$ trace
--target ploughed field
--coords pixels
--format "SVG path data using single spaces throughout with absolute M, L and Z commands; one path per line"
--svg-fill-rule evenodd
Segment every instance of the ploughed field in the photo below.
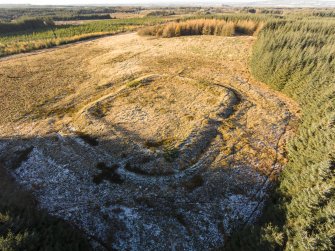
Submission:
M 204 250 L 223 246 L 233 231 L 258 220 L 272 183 L 285 161 L 284 143 L 291 134 L 292 108 L 290 101 L 265 87 L 250 77 L 248 62 L 254 37 L 235 37 L 196 36 L 163 39 L 140 37 L 132 33 L 99 39 L 62 48 L 3 59 L 0 64 L 0 160 L 22 186 L 30 190 L 47 211 L 74 224 L 84 231 L 97 249 L 144 250 Z

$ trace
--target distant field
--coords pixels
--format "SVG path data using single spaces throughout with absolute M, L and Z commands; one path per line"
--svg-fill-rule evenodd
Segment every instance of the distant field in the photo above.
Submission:
M 214 19 L 219 19 L 228 22 L 240 23 L 244 21 L 248 23 L 255 23 L 257 28 L 258 24 L 274 18 L 270 15 L 259 15 L 255 16 L 248 14 L 235 14 L 233 13 L 221 15 L 172 15 L 166 16 L 156 15 L 150 15 L 143 11 L 142 14 L 126 13 L 118 13 L 122 14 L 119 19 L 101 20 L 74 20 L 68 19 L 57 21 L 55 27 L 50 20 L 44 26 L 44 19 L 37 19 L 32 24 L 28 23 L 35 20 L 19 21 L 17 24 L 13 23 L 12 28 L 9 26 L 0 35 L 0 57 L 8 55 L 31 51 L 33 50 L 47 48 L 95 37 L 107 35 L 111 35 L 127 31 L 133 31 L 148 26 L 153 26 L 173 21 L 177 21 L 181 19 L 197 19 L 201 18 Z M 1 26 L 8 26 L 8 23 L 0 23 L 0 31 L 5 28 Z
M 89 20 L 72 20 L 58 21 L 54 21 L 55 25 L 61 26 L 64 25 L 79 25 L 86 24 L 91 22 L 102 21 L 106 21 L 108 20 L 109 22 L 109 19 L 104 20 L 98 19 L 95 20 L 93 19 Z
M 71 25 L 49 26 L 40 28 L 34 31 L 18 32 L 13 32 L 2 34 L 0 36 L 0 57 L 13 54 L 51 47 L 85 39 L 95 37 L 106 35 L 111 35 L 127 31 L 132 31 L 142 26 L 159 24 L 176 18 L 154 17 L 145 17 L 143 18 L 111 19 L 111 20 L 85 22 L 79 25 Z M 70 21 L 76 23 L 82 21 Z

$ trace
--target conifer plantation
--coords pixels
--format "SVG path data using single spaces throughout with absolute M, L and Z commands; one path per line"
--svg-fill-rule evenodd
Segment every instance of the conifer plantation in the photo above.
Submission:
M 255 77 L 296 100 L 301 105 L 301 116 L 298 130 L 295 137 L 287 144 L 287 156 L 289 161 L 279 178 L 278 185 L 261 220 L 261 227 L 248 227 L 241 233 L 237 234 L 230 243 L 230 249 L 238 250 L 334 250 L 335 244 L 335 127 L 335 20 L 331 18 L 315 18 L 303 15 L 284 21 L 267 23 L 259 35 L 253 49 L 251 60 L 252 73 Z M 249 231 L 253 231 L 254 236 L 250 236 Z

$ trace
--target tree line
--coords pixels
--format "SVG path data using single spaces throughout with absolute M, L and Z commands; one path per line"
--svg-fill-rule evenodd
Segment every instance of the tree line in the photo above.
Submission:
M 268 22 L 260 33 L 254 47 L 251 62 L 252 73 L 255 77 L 295 99 L 301 106 L 302 113 L 300 125 L 295 137 L 287 145 L 288 162 L 281 175 L 277 187 L 269 202 L 259 225 L 248 227 L 233 236 L 227 250 L 335 250 L 335 244 L 335 83 L 335 19 L 315 18 L 299 15 L 293 19 L 288 18 L 284 21 Z

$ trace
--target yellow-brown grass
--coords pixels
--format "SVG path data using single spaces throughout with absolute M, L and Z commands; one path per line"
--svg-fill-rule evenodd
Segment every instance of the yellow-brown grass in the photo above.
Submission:
M 93 38 L 109 35 L 114 35 L 125 31 L 129 27 L 125 27 L 125 29 L 119 31 L 105 32 L 98 32 L 90 33 L 68 37 L 45 39 L 38 40 L 34 41 L 23 41 L 5 44 L 0 44 L 0 54 L 7 55 L 11 55 L 13 54 L 27 52 L 40 49 L 44 49 L 52 47 L 71 43 L 88 39 Z M 128 29 L 131 30 L 131 28 Z
M 241 20 L 243 21 L 238 21 L 235 25 L 236 32 L 240 34 L 253 35 L 255 31 L 256 31 L 258 27 L 258 23 L 253 22 L 255 21 L 247 20 Z
M 158 114 L 156 124 L 167 125 L 169 121 L 165 120 L 170 108 L 176 118 L 183 118 L 179 125 L 183 125 L 183 131 L 174 130 L 172 126 L 163 128 L 170 128 L 164 136 L 155 138 L 164 139 L 166 135 L 181 141 L 192 127 L 193 121 L 197 121 L 197 116 L 191 112 L 187 115 L 173 107 L 186 107 L 179 96 L 171 94 L 164 84 L 188 95 L 192 94 L 193 87 L 183 87 L 187 79 L 193 79 L 201 85 L 196 88 L 203 88 L 207 95 L 208 101 L 199 102 L 201 97 L 196 98 L 198 106 L 203 104 L 201 109 L 215 105 L 215 100 L 209 92 L 209 83 L 213 82 L 212 76 L 215 76 L 215 83 L 228 83 L 236 74 L 247 80 L 251 79 L 247 65 L 250 48 L 255 38 L 245 36 L 241 37 L 221 38 L 214 36 L 205 36 L 185 37 L 181 39 L 164 39 L 159 41 L 140 37 L 134 34 L 127 34 L 94 41 L 90 43 L 84 43 L 28 57 L 7 60 L 0 62 L 0 119 L 1 135 L 14 135 L 10 121 L 14 124 L 26 123 L 47 123 L 42 131 L 48 134 L 49 130 L 61 130 L 64 124 L 73 119 L 78 127 L 88 128 L 79 115 L 91 104 L 124 86 L 135 89 L 151 75 L 168 76 L 156 83 L 132 92 L 122 93 L 129 102 L 125 104 L 120 101 L 113 109 L 114 115 L 121 119 L 126 106 L 130 112 L 133 103 L 152 109 Z M 268 142 L 274 139 L 268 139 L 268 127 L 279 123 L 276 116 L 271 115 L 278 110 L 276 102 L 269 102 L 248 89 L 248 97 L 257 103 L 260 113 L 256 113 L 257 109 L 252 111 L 253 117 L 248 119 L 248 133 L 242 134 L 236 129 L 232 138 L 227 138 L 227 152 L 243 149 L 242 151 L 234 154 L 234 159 L 239 160 L 244 156 L 250 156 L 250 152 L 257 152 L 255 159 L 262 155 L 272 159 L 266 148 L 260 149 L 256 146 L 246 144 L 242 139 L 256 136 L 258 141 Z M 235 24 L 222 22 L 222 27 L 219 20 L 211 20 L 204 26 L 193 19 L 184 26 L 173 23 L 166 26 L 159 26 L 158 32 L 167 36 L 172 29 L 177 34 L 184 34 L 184 27 L 193 32 L 205 31 L 209 34 L 225 34 Z M 162 129 L 153 130 L 156 126 L 144 127 L 145 123 L 127 124 L 121 121 L 124 127 L 130 125 L 127 129 L 144 138 L 154 135 L 150 130 L 161 133 Z M 95 116 L 106 121 L 116 120 L 109 112 L 111 102 L 100 102 L 93 110 Z M 36 126 L 33 133 L 30 126 L 20 130 L 21 133 L 33 134 L 40 126 Z M 228 126 L 223 129 L 223 135 L 233 135 L 231 131 L 234 126 Z M 241 86 L 233 82 L 234 88 L 250 88 L 246 85 Z M 123 50 L 110 50 L 117 45 Z M 51 129 L 48 123 L 56 120 Z M 263 114 L 264 108 L 271 116 Z M 122 109 L 118 114 L 115 107 Z M 179 81 L 177 77 L 186 78 Z M 263 123 L 258 122 L 261 116 Z M 261 163 L 269 163 L 262 159 Z
M 138 34 L 142 36 L 174 37 L 182 36 L 195 35 L 215 35 L 220 36 L 247 35 L 253 35 L 261 29 L 262 23 L 257 22 L 249 20 L 242 20 L 235 22 L 222 20 L 212 19 L 197 19 L 193 20 L 189 20 L 180 22 L 173 22 L 163 25 L 159 25 L 150 27 L 146 27 L 138 31 Z

